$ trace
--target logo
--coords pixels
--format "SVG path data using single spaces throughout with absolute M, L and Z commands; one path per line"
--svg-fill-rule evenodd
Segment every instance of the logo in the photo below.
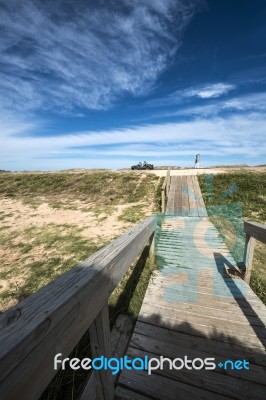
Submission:
M 62 358 L 62 353 L 57 353 L 54 358 L 54 370 L 58 370 L 60 368 L 65 369 L 67 365 L 74 370 L 82 369 L 87 370 L 93 369 L 96 370 L 112 370 L 112 375 L 116 375 L 123 370 L 140 370 L 147 371 L 148 375 L 151 375 L 153 371 L 166 369 L 169 370 L 176 370 L 178 371 L 183 369 L 192 370 L 215 370 L 217 367 L 226 370 L 240 370 L 244 369 L 249 370 L 249 362 L 245 360 L 226 360 L 217 364 L 214 357 L 202 358 L 196 357 L 198 358 L 191 359 L 187 356 L 180 358 L 179 357 L 172 359 L 162 356 L 158 356 L 158 358 L 150 358 L 146 354 L 143 359 L 138 357 L 131 359 L 126 356 L 119 358 L 111 357 L 113 358 L 107 358 L 103 356 L 92 359 L 88 358 L 78 359 L 80 358 Z

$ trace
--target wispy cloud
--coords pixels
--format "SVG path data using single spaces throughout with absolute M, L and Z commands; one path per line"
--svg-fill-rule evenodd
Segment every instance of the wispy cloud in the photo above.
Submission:
M 204 0 L 152 0 L 109 0 L 94 3 L 79 0 L 71 2 L 64 0 L 55 1 L 26 0 L 22 1 L 16 0 L 0 1 L 1 16 L 0 23 L 1 34 L 0 41 L 1 62 L 0 83 L 0 109 L 29 110 L 43 109 L 69 113 L 73 108 L 98 109 L 108 108 L 117 97 L 125 93 L 140 95 L 148 92 L 180 46 L 184 29 Z
M 166 96 L 153 99 L 147 102 L 146 105 L 154 107 L 169 106 L 183 104 L 188 104 L 196 99 L 206 99 L 219 98 L 227 94 L 237 88 L 236 84 L 228 83 L 215 83 L 211 84 L 204 84 L 191 87 L 187 87 L 174 91 Z
M 193 159 L 193 155 L 200 151 L 204 158 L 211 157 L 220 164 L 228 157 L 233 162 L 262 162 L 266 151 L 266 146 L 261 139 L 265 134 L 266 118 L 264 114 L 247 113 L 240 116 L 229 116 L 222 118 L 197 118 L 191 121 L 163 124 L 138 126 L 138 127 L 118 130 L 97 132 L 75 132 L 61 136 L 39 137 L 22 136 L 14 137 L 13 131 L 2 139 L 0 155 L 2 162 L 2 168 L 13 169 L 15 164 L 17 169 L 26 169 L 43 168 L 48 169 L 73 167 L 106 167 L 111 168 L 126 167 L 137 158 L 153 160 L 156 164 L 160 164 L 162 159 L 166 160 L 176 158 L 176 163 L 180 162 L 185 159 Z M 109 159 L 113 159 L 111 165 Z
M 150 115 L 142 120 L 153 120 L 177 117 L 189 117 L 193 118 L 197 117 L 206 118 L 212 118 L 224 115 L 225 112 L 233 113 L 237 116 L 244 112 L 261 114 L 266 112 L 266 92 L 259 92 L 257 93 L 251 93 L 244 95 L 227 98 L 211 99 L 206 103 L 201 103 L 197 102 L 196 105 L 192 102 L 187 102 L 181 101 L 176 104 L 177 106 L 181 105 L 181 107 L 176 107 L 176 109 L 165 109 L 159 112 L 150 114 Z M 175 106 L 175 103 L 170 104 Z M 168 103 L 164 105 L 170 105 Z
M 195 96 L 203 99 L 216 98 L 226 94 L 230 91 L 234 90 L 235 89 L 235 85 L 231 84 L 219 83 L 214 83 L 216 84 L 207 85 L 189 89 L 184 92 L 184 96 L 188 97 L 192 97 Z

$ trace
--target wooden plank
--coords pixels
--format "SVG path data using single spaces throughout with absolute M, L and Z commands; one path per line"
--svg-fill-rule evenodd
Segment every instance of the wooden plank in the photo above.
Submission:
M 204 389 L 213 393 L 214 399 L 216 394 L 223 395 L 239 400 L 248 400 L 252 399 L 261 400 L 265 400 L 265 386 L 254 382 L 245 380 L 245 384 L 243 386 L 243 380 L 229 374 L 217 373 L 216 370 L 206 370 L 202 369 L 198 370 L 190 369 L 191 370 L 183 369 L 177 370 L 169 368 L 169 363 L 165 362 L 162 370 L 154 370 L 153 373 L 159 381 L 163 377 L 169 378 L 180 383 L 189 385 L 195 389 L 200 390 Z M 140 349 L 129 348 L 128 353 L 129 359 L 138 358 L 144 359 L 147 354 L 149 358 L 160 359 L 160 355 L 145 351 L 139 350 Z M 175 354 L 169 357 L 172 358 L 179 358 L 179 354 Z M 241 375 L 240 371 L 237 372 Z
M 59 278 L 52 283 L 26 299 L 0 316 L 0 374 L 1 396 L 5 399 L 12 399 L 17 398 L 30 400 L 38 398 L 56 373 L 53 367 L 54 356 L 58 353 L 62 353 L 64 358 L 68 355 L 86 331 L 106 302 L 109 296 L 153 233 L 155 224 L 155 218 L 149 218 L 135 227 Z
M 246 233 L 247 234 L 257 240 L 263 242 L 261 243 L 266 243 L 266 224 L 263 224 L 251 221 L 245 221 L 244 224 L 244 230 Z
M 194 275 L 192 275 L 188 285 L 186 285 L 185 289 L 189 295 L 193 295 L 193 293 L 198 293 L 197 302 L 216 305 L 220 303 L 226 303 L 237 304 L 239 308 L 247 309 L 248 308 L 252 309 L 256 312 L 258 311 L 265 315 L 266 310 L 265 306 L 262 302 L 250 288 L 245 292 L 241 292 L 239 296 L 237 296 L 238 292 L 234 291 L 232 296 L 219 292 L 219 286 L 214 286 L 216 293 L 213 289 L 213 285 L 204 284 L 200 284 L 196 281 L 193 281 Z M 176 274 L 169 274 L 169 276 L 162 276 L 161 281 L 156 277 L 155 277 L 153 282 L 149 284 L 146 294 L 148 296 L 153 295 L 158 296 L 158 300 L 163 298 L 165 291 L 166 289 L 169 294 L 174 294 L 178 297 L 179 293 L 177 288 L 173 287 L 175 284 Z M 195 274 L 193 269 L 187 269 Z M 180 279 L 184 279 L 182 274 Z M 187 302 L 185 298 L 184 298 L 183 302 Z M 182 291 L 179 292 L 182 296 Z M 172 277 L 172 284 L 170 283 Z
M 207 315 L 211 317 L 216 317 L 223 320 L 227 323 L 233 322 L 236 320 L 240 323 L 249 324 L 260 327 L 265 328 L 265 323 L 259 318 L 256 313 L 244 315 L 242 310 L 238 307 L 233 308 L 232 306 L 226 308 L 220 307 L 221 308 L 208 306 L 207 304 L 203 305 L 198 303 L 183 303 L 181 302 L 169 303 L 169 301 L 164 301 L 163 299 L 159 302 L 159 307 L 178 310 L 182 315 L 183 311 L 190 313 L 195 313 L 203 317 Z M 143 304 L 143 310 L 145 310 L 145 307 L 152 305 L 156 301 L 157 297 L 150 295 Z
M 251 362 L 252 358 L 252 353 L 246 353 L 245 350 L 235 352 L 232 347 L 228 356 L 223 354 L 223 345 L 220 346 L 218 354 L 214 354 L 209 346 L 211 346 L 211 341 L 207 339 L 204 343 L 204 348 L 201 350 L 191 347 L 192 339 L 190 343 L 186 340 L 181 341 L 177 334 L 175 337 L 175 341 L 168 335 L 158 338 L 154 335 L 153 337 L 137 333 L 134 334 L 130 343 L 130 347 L 128 353 L 130 357 L 137 357 L 131 353 L 133 348 L 145 352 L 148 356 L 148 353 L 173 359 L 177 357 L 183 358 L 186 356 L 190 359 L 200 358 L 203 359 L 210 357 L 215 359 L 216 366 L 221 362 L 224 364 L 228 359 L 235 361 L 240 359 L 244 359 L 250 363 L 248 370 L 244 369 L 240 371 L 238 370 L 228 368 L 226 374 L 233 377 L 243 380 L 266 385 L 265 376 L 265 367 L 261 365 L 257 365 Z M 216 367 L 215 372 L 216 374 L 224 374 L 224 370 Z M 262 360 L 263 354 L 265 360 L 265 353 L 260 354 Z
M 213 295 L 214 301 L 225 298 L 229 299 L 238 297 L 237 302 L 242 299 L 253 304 L 261 304 L 261 300 L 249 289 L 244 286 L 240 280 L 235 283 L 228 279 L 228 283 L 226 278 L 224 283 L 220 274 L 216 273 L 206 281 L 205 285 L 199 275 L 202 271 L 201 269 L 187 268 L 179 268 L 173 265 L 173 267 L 169 266 L 163 268 L 161 273 L 159 276 L 155 276 L 152 284 L 148 286 L 147 293 L 157 295 L 163 294 L 166 290 L 173 294 L 182 293 L 184 289 L 185 289 L 191 292 L 196 292 L 200 295 L 202 294 Z M 181 283 L 187 285 L 184 287 L 178 285 Z M 224 294 L 221 290 L 225 290 Z
M 177 182 L 176 180 L 175 198 L 174 203 L 174 207 L 175 215 L 181 215 L 182 205 L 182 186 L 181 177 L 178 177 Z
M 199 216 L 203 217 L 207 217 L 208 216 L 203 198 L 201 192 L 197 177 L 195 176 L 192 177 L 192 178 L 194 189 L 195 194 L 197 199 L 197 204 L 198 208 Z
M 189 234 L 186 231 L 184 227 L 184 237 L 182 237 L 182 230 L 178 231 L 175 228 L 171 231 L 165 232 L 162 230 L 160 238 L 160 242 L 167 244 L 171 244 L 172 241 L 177 241 L 177 245 L 183 246 L 182 245 L 186 246 L 186 248 L 193 250 L 193 248 L 191 249 L 191 241 L 189 244 L 189 240 L 193 241 L 200 240 L 200 242 L 197 246 L 197 248 L 205 248 L 207 247 L 206 242 L 203 241 L 206 237 L 204 234 L 198 235 L 200 234 L 195 233 L 193 236 L 193 233 Z M 210 235 L 206 238 L 208 239 L 212 239 L 217 248 L 213 250 L 227 250 L 228 254 L 230 254 L 225 244 L 221 242 L 221 240 L 218 236 L 214 235 Z
M 149 256 L 150 258 L 154 258 L 155 252 L 155 234 L 153 233 L 151 237 L 149 239 Z
M 196 198 L 196 194 L 194 188 L 192 177 L 193 176 L 187 176 L 187 181 L 189 197 L 189 215 L 192 216 L 196 216 L 198 217 L 199 215 Z
M 89 331 L 91 348 L 92 358 L 97 358 L 103 356 L 107 358 L 111 358 L 111 345 L 110 334 L 109 317 L 108 306 L 107 302 L 101 311 L 90 326 Z M 107 369 L 108 370 L 102 369 L 94 372 L 94 379 L 95 383 L 96 393 L 97 400 L 114 400 L 114 384 L 111 370 Z
M 185 384 L 169 378 L 155 374 L 148 375 L 147 372 L 139 371 L 132 371 L 124 370 L 121 375 L 118 383 L 131 390 L 137 389 L 140 394 L 155 400 L 193 400 L 197 399 L 212 400 L 228 400 L 228 397 L 215 393 L 215 398 L 213 392 L 196 387 L 190 384 Z
M 158 304 L 153 304 L 143 303 L 140 313 L 140 319 L 144 320 L 146 318 L 150 315 L 156 319 L 170 319 L 178 324 L 182 321 L 187 323 L 199 330 L 203 327 L 208 327 L 210 330 L 220 332 L 227 332 L 241 338 L 247 337 L 254 342 L 258 342 L 258 346 L 262 342 L 266 343 L 266 333 L 264 324 L 257 326 L 251 326 L 248 321 L 244 322 L 235 321 L 231 321 L 226 324 L 225 319 L 216 316 L 206 315 L 202 319 L 202 316 L 195 312 L 186 310 L 182 310 L 182 314 L 177 308 L 173 307 L 172 308 L 164 307 Z
M 201 286 L 204 290 L 205 287 L 219 287 L 236 289 L 245 291 L 245 295 L 250 297 L 259 302 L 261 301 L 244 280 L 237 278 L 233 278 L 226 273 L 222 274 L 216 269 L 203 269 L 197 270 L 192 269 L 192 272 L 190 269 L 182 267 L 169 267 L 172 272 L 168 274 L 169 273 L 164 272 L 164 269 L 156 272 L 153 277 L 153 281 L 151 287 L 158 286 L 154 290 L 160 289 L 160 285 L 164 288 L 170 285 L 177 283 L 187 281 L 189 278 L 189 273 L 192 273 L 194 278 L 197 278 L 197 280 L 189 281 L 192 286 L 197 288 Z
M 249 285 L 251 275 L 252 265 L 254 252 L 255 240 L 253 237 L 248 234 L 246 234 L 245 249 L 244 259 L 245 269 L 246 267 L 245 276 L 245 280 Z
M 169 304 L 184 303 L 191 301 L 193 303 L 210 304 L 212 301 L 214 306 L 221 307 L 221 303 L 225 304 L 230 302 L 228 300 L 234 300 L 234 304 L 236 304 L 240 310 L 243 308 L 243 313 L 247 308 L 254 309 L 254 307 L 260 311 L 265 318 L 265 307 L 261 306 L 258 298 L 235 288 L 229 289 L 225 286 L 206 286 L 194 284 L 190 282 L 193 278 L 193 275 L 188 282 L 179 282 L 175 283 L 174 278 L 172 284 L 162 284 L 158 287 L 159 283 L 153 291 L 150 287 L 146 294 L 151 298 L 156 298 L 160 301 L 165 301 L 165 293 L 172 298 L 168 300 Z M 183 284 L 183 286 L 179 286 L 179 284 Z
M 158 341 L 165 341 L 170 344 L 174 344 L 181 347 L 183 346 L 187 349 L 213 354 L 213 356 L 223 356 L 227 358 L 234 357 L 241 359 L 245 358 L 253 364 L 256 365 L 266 366 L 265 350 L 259 349 L 248 344 L 235 343 L 233 347 L 232 344 L 218 340 L 214 337 L 202 337 L 194 335 L 191 335 L 159 326 L 155 326 L 141 321 L 137 321 L 131 341 L 131 347 L 138 347 L 137 343 L 139 335 L 145 336 L 150 340 L 154 338 Z M 144 350 L 146 346 L 143 345 Z
M 174 203 L 175 187 L 176 177 L 174 176 L 171 177 L 170 187 L 167 200 L 166 213 L 167 214 L 173 215 L 174 213 Z
M 233 307 L 242 311 L 244 315 L 251 315 L 255 313 L 259 317 L 261 321 L 265 322 L 266 319 L 265 306 L 256 301 L 243 299 L 236 299 L 232 297 L 222 297 L 214 296 L 212 292 L 208 293 L 206 289 L 204 293 L 198 292 L 198 297 L 197 304 L 204 305 L 210 305 L 215 308 L 223 309 L 224 308 L 228 308 L 228 312 Z M 165 299 L 163 291 L 158 291 L 157 297 L 155 296 L 157 300 L 156 301 L 158 304 Z M 187 294 L 191 296 L 192 300 L 194 298 L 192 290 Z M 174 303 L 174 304 L 178 303 L 178 295 Z M 147 290 L 147 296 L 150 296 L 150 292 Z M 183 304 L 188 302 L 183 299 Z M 182 297 L 180 301 L 182 305 Z M 146 302 L 145 298 L 143 304 Z
M 151 398 L 149 397 L 147 397 L 136 392 L 125 388 L 121 386 L 117 386 L 115 393 L 115 400 L 151 400 Z
M 181 215 L 184 216 L 189 216 L 189 204 L 188 193 L 187 178 L 186 176 L 182 176 L 181 179 L 181 186 L 182 184 L 181 193 Z
M 242 325 L 239 326 L 230 324 L 225 325 L 218 320 L 214 321 L 213 319 L 204 320 L 193 317 L 188 317 L 182 318 L 182 315 L 167 315 L 150 311 L 149 313 L 143 312 L 139 315 L 139 321 L 145 322 L 155 326 L 159 325 L 166 328 L 192 335 L 205 337 L 208 336 L 212 339 L 234 344 L 238 343 L 251 345 L 259 349 L 264 349 L 265 341 L 265 337 L 258 338 L 255 333 L 247 329 L 247 327 L 240 332 L 240 326 L 242 329 Z

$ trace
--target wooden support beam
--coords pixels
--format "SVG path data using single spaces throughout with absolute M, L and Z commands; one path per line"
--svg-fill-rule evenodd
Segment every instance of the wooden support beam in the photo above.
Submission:
M 107 358 L 111 358 L 111 352 L 110 329 L 109 320 L 108 303 L 106 303 L 101 311 L 90 326 L 89 330 L 91 346 L 92 358 L 98 358 L 102 356 Z M 114 400 L 114 383 L 111 371 L 110 369 L 102 369 L 98 371 L 94 370 L 94 377 L 96 392 L 96 396 L 97 400 Z
M 120 314 L 117 319 L 111 333 L 111 345 L 112 357 L 120 358 L 124 356 L 130 339 L 133 332 L 133 322 L 131 318 L 127 315 Z M 79 400 L 96 400 L 95 379 L 95 371 L 92 372 Z M 119 375 L 112 375 L 113 382 L 115 383 Z
M 251 275 L 252 265 L 254 250 L 255 243 L 255 239 L 251 236 L 247 234 L 246 237 L 245 248 L 244 261 L 246 270 L 245 273 L 245 280 L 249 285 Z
M 150 237 L 149 242 L 149 247 L 150 245 L 149 252 L 149 256 L 151 259 L 154 255 L 155 251 L 155 234 L 153 233 L 154 234 Z
M 161 191 L 161 211 L 164 213 L 166 209 L 166 198 L 168 198 L 168 196 L 170 188 L 170 168 L 168 168 L 165 179 L 164 180 Z
M 162 189 L 161 194 L 161 210 L 164 214 L 165 210 L 165 189 Z
M 263 243 L 266 243 L 266 225 L 264 224 L 259 223 L 251 221 L 245 221 L 244 224 L 244 230 L 246 234 L 245 250 L 244 255 L 244 261 L 246 269 L 245 275 L 245 279 L 248 284 L 250 281 L 252 266 L 253 257 L 254 253 L 255 239 Z

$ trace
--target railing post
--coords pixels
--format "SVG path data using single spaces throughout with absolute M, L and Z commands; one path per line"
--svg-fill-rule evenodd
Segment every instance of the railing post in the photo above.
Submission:
M 161 194 L 161 205 L 162 213 L 166 212 L 165 211 L 165 189 L 162 189 Z
M 154 257 L 155 249 L 155 231 L 150 238 L 149 241 L 149 256 L 150 258 Z
M 167 178 L 166 193 L 167 197 L 168 197 L 170 189 L 170 168 L 168 168 L 167 174 L 168 178 Z
M 246 269 L 245 274 L 245 280 L 249 285 L 250 280 L 252 265 L 254 251 L 255 239 L 251 236 L 248 234 L 246 234 L 245 249 L 244 257 L 244 261 Z
M 91 325 L 89 329 L 90 338 L 91 346 L 92 358 L 98 358 L 102 356 L 106 357 L 108 359 L 112 357 L 111 346 L 110 333 L 109 316 L 108 307 L 108 303 L 106 303 Z M 114 383 L 112 374 L 110 369 L 104 370 L 103 368 L 99 371 L 94 370 L 96 392 L 96 396 L 97 400 L 114 400 Z

